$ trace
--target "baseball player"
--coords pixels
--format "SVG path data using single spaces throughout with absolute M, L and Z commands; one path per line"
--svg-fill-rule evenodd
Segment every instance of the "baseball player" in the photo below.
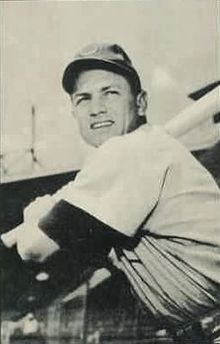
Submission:
M 83 139 L 92 146 L 97 147 L 75 179 L 52 196 L 47 196 L 31 204 L 24 212 L 24 222 L 18 229 L 13 239 L 17 246 L 17 251 L 23 260 L 45 261 L 49 256 L 63 248 L 67 249 L 74 253 L 74 259 L 91 262 L 94 257 L 103 257 L 108 255 L 116 266 L 125 273 L 132 287 L 145 307 L 160 321 L 180 326 L 196 320 L 220 306 L 220 192 L 212 177 L 179 142 L 161 128 L 145 124 L 146 93 L 142 88 L 140 78 L 131 61 L 122 48 L 115 44 L 94 44 L 82 50 L 67 67 L 63 76 L 63 88 L 70 96 L 73 112 Z M 7 233 L 1 237 L 7 246 Z

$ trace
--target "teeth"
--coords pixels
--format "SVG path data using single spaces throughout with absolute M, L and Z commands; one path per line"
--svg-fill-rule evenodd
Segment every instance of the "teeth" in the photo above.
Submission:
M 113 121 L 109 120 L 106 121 L 98 122 L 92 124 L 91 127 L 93 129 L 97 129 L 110 126 L 113 124 Z

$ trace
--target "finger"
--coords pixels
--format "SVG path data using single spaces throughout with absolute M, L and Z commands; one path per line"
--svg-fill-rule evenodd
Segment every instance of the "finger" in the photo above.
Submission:
M 4 245 L 8 248 L 10 248 L 14 246 L 17 242 L 17 236 L 20 231 L 21 231 L 22 227 L 22 225 L 20 225 L 6 233 L 4 233 L 1 235 L 1 239 Z

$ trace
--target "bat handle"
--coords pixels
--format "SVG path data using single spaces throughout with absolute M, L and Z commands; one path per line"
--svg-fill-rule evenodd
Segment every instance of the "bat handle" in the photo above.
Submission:
M 11 248 L 16 245 L 17 241 L 17 236 L 22 227 L 22 224 L 20 225 L 6 233 L 3 233 L 1 236 L 1 240 L 6 248 Z

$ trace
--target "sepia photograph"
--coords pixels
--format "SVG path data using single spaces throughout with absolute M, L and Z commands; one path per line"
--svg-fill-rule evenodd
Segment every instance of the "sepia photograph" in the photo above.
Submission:
M 1 63 L 0 132 L 0 313 L 1 344 L 220 344 L 220 0 L 0 0 L 0 59 Z

